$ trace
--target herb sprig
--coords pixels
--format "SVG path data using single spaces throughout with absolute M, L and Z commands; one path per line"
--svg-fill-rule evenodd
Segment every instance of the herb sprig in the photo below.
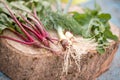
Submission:
M 84 9 L 84 13 L 72 12 L 73 13 L 73 17 L 81 26 L 81 36 L 85 37 L 83 38 L 87 38 L 96 39 L 94 40 L 98 43 L 97 50 L 98 52 L 102 54 L 103 53 L 105 52 L 105 47 L 107 47 L 108 43 L 108 39 L 111 39 L 116 41 L 117 40 L 118 40 L 117 36 L 112 33 L 110 29 L 109 20 L 111 19 L 111 15 L 107 13 L 101 13 L 100 10 L 101 10 L 99 6 L 97 5 L 94 10 L 88 8 Z

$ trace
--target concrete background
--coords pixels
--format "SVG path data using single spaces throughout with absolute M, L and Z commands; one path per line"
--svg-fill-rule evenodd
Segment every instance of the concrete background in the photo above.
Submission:
M 102 11 L 108 13 L 110 13 L 112 16 L 111 22 L 118 26 L 120 29 L 120 0 L 96 0 L 98 4 L 102 7 Z M 110 69 L 104 73 L 99 77 L 98 78 L 97 80 L 120 80 L 120 46 L 119 44 L 119 48 L 111 65 Z M 81 4 L 82 7 L 88 7 L 93 8 L 94 4 L 94 0 L 89 0 L 88 2 L 84 3 Z M 0 72 L 0 80 L 11 80 L 9 78 L 4 75 L 4 74 Z

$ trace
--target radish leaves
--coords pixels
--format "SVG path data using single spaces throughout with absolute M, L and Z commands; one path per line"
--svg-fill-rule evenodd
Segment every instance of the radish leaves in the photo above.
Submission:
M 112 33 L 110 30 L 110 26 L 108 22 L 111 18 L 110 14 L 104 13 L 100 13 L 100 11 L 95 9 L 96 10 L 86 9 L 85 8 L 85 13 L 81 13 L 83 14 L 77 12 L 73 12 L 73 18 L 82 26 L 81 29 L 81 33 L 84 38 L 89 38 L 96 39 L 94 40 L 98 43 L 97 50 L 98 52 L 102 54 L 103 53 L 105 52 L 105 48 L 103 48 L 107 46 L 106 44 L 108 41 L 108 39 L 117 40 L 118 40 L 117 36 L 113 34 Z

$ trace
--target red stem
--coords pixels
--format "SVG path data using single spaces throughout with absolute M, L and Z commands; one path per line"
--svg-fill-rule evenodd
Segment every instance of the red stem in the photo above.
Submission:
M 37 16 L 36 9 L 34 7 L 33 13 L 36 17 Z
M 45 46 L 49 46 L 49 44 L 48 40 L 52 42 L 50 39 L 50 38 L 43 36 L 32 30 L 31 28 L 24 24 L 22 24 L 23 26 L 34 34 L 35 34 L 36 37 L 41 41 L 42 41 L 42 42 Z
M 20 43 L 28 45 L 31 45 L 35 43 L 36 42 L 28 42 L 19 40 L 6 36 L 0 36 L 0 38 L 4 38 L 7 39 Z
M 51 40 L 58 41 L 60 40 L 53 38 L 51 38 L 51 39 Z
M 44 27 L 37 17 L 37 14 L 35 10 L 34 9 L 34 13 L 33 14 L 28 12 L 30 15 L 34 17 L 34 19 L 30 18 L 36 23 L 37 26 L 36 26 L 43 36 L 47 35 L 44 33 L 46 32 Z M 37 20 L 34 20 L 35 19 Z
M 36 19 L 43 28 L 45 31 L 45 29 L 41 21 L 38 19 L 37 14 L 35 8 L 34 10 L 33 17 Z
M 30 15 L 34 17 L 34 19 L 31 18 L 31 20 L 35 23 L 36 23 L 35 27 L 38 29 L 43 36 L 48 36 L 48 34 L 40 20 L 38 19 L 37 14 L 35 9 L 34 8 L 33 14 L 28 12 Z M 35 19 L 37 20 L 34 20 Z
M 32 38 L 25 30 L 22 26 L 20 22 L 18 21 L 16 17 L 12 12 L 8 6 L 4 3 L 4 4 L 6 8 L 9 12 L 11 15 L 11 16 L 13 19 L 21 29 L 26 35 L 30 40 L 30 41 L 34 41 Z
M 36 15 L 36 11 L 34 11 L 34 15 L 33 14 L 31 14 L 37 20 L 37 22 L 36 21 L 32 19 L 34 23 L 35 22 L 37 24 L 35 25 L 38 30 L 41 31 L 41 34 L 48 40 L 51 41 L 53 44 L 54 42 L 51 40 L 51 38 L 48 36 L 49 35 L 48 32 L 45 29 L 42 23 L 41 23 L 41 21 L 39 21 L 39 19 L 37 18 L 37 16 L 35 16 Z M 40 28 L 43 28 L 43 30 L 41 31 L 41 29 Z M 41 27 L 39 27 L 40 25 Z M 42 31 L 44 31 L 42 32 Z
M 38 37 L 38 39 L 42 41 L 43 40 L 43 36 L 42 36 L 36 32 L 31 29 L 31 28 L 24 24 L 22 24 L 24 27 L 33 33 Z
M 45 28 L 44 27 L 44 26 L 40 20 L 38 19 L 37 14 L 35 9 L 34 8 L 34 12 L 32 16 L 37 20 L 39 24 L 43 29 L 44 33 L 43 36 L 48 36 L 48 34 Z M 39 27 L 38 25 L 37 27 Z
M 28 41 L 24 36 L 14 30 L 10 29 L 9 28 L 10 31 L 14 33 L 14 34 L 18 36 L 25 41 Z
M 52 52 L 56 52 L 54 50 L 48 47 L 38 44 L 35 42 L 28 42 L 19 40 L 6 36 L 0 36 L 0 38 L 3 38 L 14 41 L 22 44 L 31 45 L 37 46 L 37 47 L 46 49 L 51 51 Z
M 36 28 L 37 28 L 40 33 L 44 36 L 45 33 L 41 25 L 35 20 L 31 18 L 30 18 L 34 23 Z
M 23 19 L 25 21 L 30 25 L 31 25 L 33 29 L 37 32 L 39 32 L 32 23 L 29 22 L 24 16 L 20 14 L 20 15 Z

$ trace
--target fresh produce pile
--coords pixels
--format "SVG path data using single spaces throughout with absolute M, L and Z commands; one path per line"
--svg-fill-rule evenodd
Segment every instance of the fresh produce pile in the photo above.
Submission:
M 85 13 L 80 13 L 76 11 L 68 12 L 70 6 L 73 0 L 69 0 L 69 1 L 65 8 L 62 8 L 60 0 L 23 0 L 25 1 L 17 0 L 10 0 L 4 1 L 6 0 L 0 0 L 0 38 L 3 38 L 18 42 L 19 43 L 32 46 L 43 49 L 43 48 L 48 50 L 52 52 L 53 53 L 64 53 L 64 57 L 63 72 L 67 73 L 67 71 L 73 60 L 79 69 L 80 67 L 80 60 L 81 54 L 85 52 L 87 50 L 81 50 L 74 45 L 74 42 L 79 44 L 79 42 L 76 38 L 76 36 L 80 36 L 87 40 L 91 42 L 97 43 L 96 48 L 97 52 L 101 54 L 105 53 L 106 48 L 109 44 L 109 39 L 117 41 L 118 40 L 117 36 L 113 34 L 110 30 L 110 26 L 108 21 L 111 19 L 111 15 L 107 13 L 102 13 L 101 10 L 100 6 L 98 6 L 95 2 L 95 9 L 88 9 L 90 8 L 83 9 Z M 19 37 L 20 39 L 15 38 L 2 35 L 3 31 L 7 29 Z M 63 47 L 63 51 L 59 51 L 51 47 L 50 44 L 52 44 L 56 47 L 59 45 L 54 43 L 55 41 L 60 42 L 61 46 Z M 59 39 L 56 38 L 49 33 L 49 31 L 53 31 L 54 29 L 57 33 L 59 37 Z M 56 9 L 52 9 L 52 5 L 56 6 Z

